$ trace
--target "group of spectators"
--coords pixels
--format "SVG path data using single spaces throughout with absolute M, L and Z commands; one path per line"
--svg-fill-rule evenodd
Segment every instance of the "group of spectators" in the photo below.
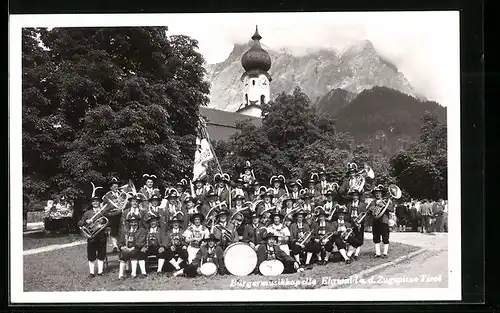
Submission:
M 396 206 L 395 214 L 396 222 L 396 230 L 405 231 L 418 231 L 423 233 L 438 232 L 448 232 L 448 204 L 447 200 L 432 201 L 424 198 L 422 201 L 412 200 L 408 202 L 401 203 Z

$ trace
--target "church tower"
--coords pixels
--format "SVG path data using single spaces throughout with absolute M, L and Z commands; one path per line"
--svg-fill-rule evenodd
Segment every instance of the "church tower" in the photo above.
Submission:
M 243 67 L 245 71 L 241 77 L 241 81 L 243 82 L 243 96 L 242 103 L 236 112 L 242 114 L 257 117 L 261 117 L 261 105 L 270 102 L 270 83 L 272 79 L 268 72 L 271 67 L 271 59 L 269 55 L 261 46 L 260 41 L 261 37 L 256 26 L 255 34 L 251 38 L 253 41 L 252 45 L 248 51 L 243 54 L 241 61 Z

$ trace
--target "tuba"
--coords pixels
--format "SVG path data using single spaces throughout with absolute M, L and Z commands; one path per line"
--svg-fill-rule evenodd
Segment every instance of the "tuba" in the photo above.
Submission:
M 355 178 L 354 181 L 349 181 L 349 188 L 347 193 L 349 193 L 355 191 L 362 192 L 366 180 L 365 177 L 368 177 L 372 179 L 375 177 L 373 171 L 369 165 L 365 164 L 364 165 L 363 169 L 355 174 Z M 357 165 L 354 163 L 349 163 L 348 166 L 351 164 L 353 166 L 357 168 Z
M 391 196 L 387 199 L 375 200 L 372 201 L 376 201 L 375 206 L 371 206 L 370 209 L 371 213 L 375 219 L 377 219 L 381 217 L 385 212 L 389 206 L 392 202 L 392 198 L 396 199 L 400 198 L 402 194 L 401 190 L 397 185 L 393 184 L 392 184 L 388 186 L 389 196 Z
M 210 229 L 215 225 L 216 214 L 212 214 L 214 213 L 217 213 L 217 210 L 224 205 L 224 206 L 228 206 L 227 205 L 225 201 L 222 201 L 210 209 L 207 213 L 206 218 L 204 222 L 204 226 Z
M 96 235 L 106 228 L 109 222 L 108 218 L 101 214 L 107 208 L 107 204 L 101 204 L 99 211 L 94 214 L 90 219 L 90 223 L 87 224 L 80 227 L 82 234 L 88 239 L 94 238 Z M 96 187 L 92 181 L 91 183 L 93 188 L 92 197 L 95 197 L 95 191 L 103 187 Z

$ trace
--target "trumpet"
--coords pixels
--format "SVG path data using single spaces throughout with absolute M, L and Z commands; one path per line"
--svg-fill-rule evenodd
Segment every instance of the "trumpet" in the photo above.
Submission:
M 319 241 L 321 244 L 324 241 L 326 241 L 330 239 L 334 234 L 333 232 L 329 232 L 327 233 L 320 238 Z
M 311 238 L 312 236 L 312 232 L 310 231 L 306 232 L 305 232 L 297 242 L 297 244 L 303 247 Z
M 353 233 L 353 228 L 348 228 L 347 230 L 340 235 L 341 240 L 345 243 L 347 243 L 348 239 L 350 238 Z

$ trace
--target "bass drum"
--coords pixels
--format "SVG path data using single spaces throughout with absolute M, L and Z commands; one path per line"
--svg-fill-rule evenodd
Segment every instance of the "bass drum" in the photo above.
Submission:
M 284 269 L 284 266 L 282 262 L 278 260 L 268 260 L 264 261 L 260 264 L 259 269 L 260 273 L 264 276 L 277 276 L 283 273 Z
M 257 255 L 254 249 L 249 245 L 245 243 L 241 242 L 237 242 L 230 245 L 225 249 L 224 254 L 224 261 L 226 268 L 232 275 L 239 276 L 246 276 L 253 272 L 257 264 Z
M 207 277 L 212 277 L 216 275 L 217 271 L 217 266 L 213 263 L 209 262 L 201 265 L 200 270 L 201 274 Z

